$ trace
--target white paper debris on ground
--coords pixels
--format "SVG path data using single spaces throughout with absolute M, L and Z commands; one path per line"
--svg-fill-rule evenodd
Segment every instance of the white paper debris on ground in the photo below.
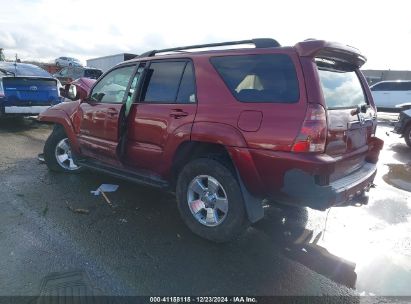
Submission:
M 45 163 L 44 154 L 43 153 L 39 153 L 37 158 L 40 163 Z
M 119 185 L 109 184 L 102 184 L 94 191 L 89 191 L 93 194 L 96 195 L 96 196 L 101 194 L 101 192 L 114 192 L 118 190 Z

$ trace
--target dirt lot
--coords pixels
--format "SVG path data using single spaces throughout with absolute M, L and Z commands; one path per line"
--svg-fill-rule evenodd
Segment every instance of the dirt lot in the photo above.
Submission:
M 357 207 L 332 208 L 329 212 L 320 212 L 304 209 L 282 211 L 274 207 L 266 208 L 267 216 L 263 221 L 252 227 L 239 239 L 229 244 L 217 245 L 194 236 L 181 221 L 176 210 L 175 198 L 171 195 L 91 172 L 73 175 L 51 173 L 36 159 L 52 127 L 28 119 L 0 121 L 0 289 L 0 295 L 35 295 L 53 292 L 51 286 L 57 287 L 59 280 L 82 280 L 88 293 L 110 295 L 261 295 L 411 295 L 411 166 L 411 151 L 397 135 L 389 132 L 392 128 L 387 121 L 394 116 L 381 116 L 385 118 L 379 126 L 378 135 L 386 141 L 376 180 L 377 188 L 372 190 L 370 202 L 367 206 Z M 89 191 L 97 189 L 101 183 L 120 184 L 117 192 L 109 194 L 111 201 L 118 206 L 113 211 L 100 196 L 92 196 Z M 72 212 L 75 208 L 88 209 L 88 214 Z

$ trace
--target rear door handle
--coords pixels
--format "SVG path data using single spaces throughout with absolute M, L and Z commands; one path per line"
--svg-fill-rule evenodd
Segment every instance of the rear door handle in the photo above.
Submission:
M 181 109 L 173 109 L 169 115 L 169 116 L 174 118 L 177 119 L 188 116 L 190 114 L 186 112 Z

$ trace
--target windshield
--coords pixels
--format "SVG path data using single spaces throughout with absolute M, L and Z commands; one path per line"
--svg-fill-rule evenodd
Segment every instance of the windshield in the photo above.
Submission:
M 327 108 L 345 108 L 356 107 L 359 105 L 367 104 L 367 101 L 359 79 L 355 71 L 344 71 L 319 68 L 319 72 L 320 80 Z
M 21 64 L 7 63 L 2 63 L 4 64 L 0 64 L 0 69 L 4 70 L 9 72 L 15 74 L 15 76 L 29 76 L 48 77 L 52 77 L 48 72 L 34 65 L 25 64 Z

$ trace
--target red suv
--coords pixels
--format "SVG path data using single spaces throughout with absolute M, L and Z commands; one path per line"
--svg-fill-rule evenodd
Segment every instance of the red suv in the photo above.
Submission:
M 366 82 L 359 69 L 366 61 L 356 48 L 319 40 L 307 40 L 290 47 L 281 47 L 274 39 L 254 39 L 252 40 L 191 46 L 148 52 L 132 60 L 119 64 L 106 73 L 97 81 L 81 79 L 71 85 L 67 94 L 75 101 L 54 106 L 39 116 L 39 121 L 55 122 L 55 127 L 44 147 L 45 160 L 50 169 L 56 171 L 77 172 L 84 167 L 143 184 L 175 191 L 178 208 L 183 220 L 194 233 L 214 241 L 227 241 L 264 216 L 262 202 L 266 200 L 323 210 L 332 206 L 363 202 L 365 194 L 373 184 L 378 156 L 383 144 L 375 135 L 377 122 L 375 105 Z M 213 47 L 246 44 L 254 44 L 255 48 L 209 50 Z M 197 50 L 207 47 L 206 52 Z

